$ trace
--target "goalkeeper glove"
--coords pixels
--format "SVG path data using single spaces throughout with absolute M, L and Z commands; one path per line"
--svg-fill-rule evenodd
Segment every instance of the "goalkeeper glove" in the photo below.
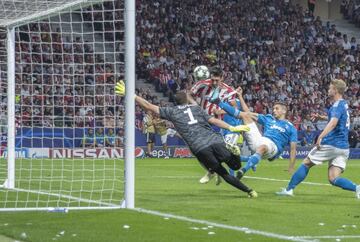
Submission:
M 242 132 L 242 131 L 246 132 L 250 131 L 250 128 L 246 125 L 240 125 L 236 126 L 230 126 L 229 129 L 231 132 Z
M 125 82 L 124 84 L 123 80 L 120 80 L 115 86 L 115 93 L 119 95 L 120 96 L 124 96 L 125 94 Z

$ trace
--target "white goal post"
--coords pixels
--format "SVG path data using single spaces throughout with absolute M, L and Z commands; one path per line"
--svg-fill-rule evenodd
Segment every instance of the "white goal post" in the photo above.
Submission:
M 136 9 L 134 0 L 0 0 L 0 211 L 46 210 L 55 208 L 78 209 L 101 209 L 134 208 L 135 138 L 135 19 Z M 125 98 L 119 98 L 114 93 L 114 84 L 121 79 L 126 79 L 127 94 Z

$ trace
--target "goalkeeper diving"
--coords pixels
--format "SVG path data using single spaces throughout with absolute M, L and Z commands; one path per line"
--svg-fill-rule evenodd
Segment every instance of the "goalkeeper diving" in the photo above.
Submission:
M 199 161 L 201 165 L 211 172 L 215 172 L 224 179 L 227 183 L 240 190 L 247 193 L 249 197 L 257 197 L 257 193 L 235 177 L 230 175 L 227 170 L 223 167 L 222 163 L 225 162 L 232 170 L 239 170 L 241 167 L 239 147 L 226 144 L 222 136 L 213 130 L 211 125 L 215 125 L 223 129 L 229 130 L 233 132 L 245 132 L 249 131 L 249 127 L 245 125 L 232 126 L 222 121 L 207 114 L 192 98 L 186 91 L 180 91 L 175 96 L 175 100 L 178 106 L 172 107 L 160 107 L 152 104 L 140 97 L 135 95 L 135 102 L 145 110 L 159 114 L 161 118 L 171 121 L 177 131 L 187 144 L 192 152 Z M 115 87 L 115 93 L 121 96 L 125 96 L 125 85 L 123 81 L 119 81 Z

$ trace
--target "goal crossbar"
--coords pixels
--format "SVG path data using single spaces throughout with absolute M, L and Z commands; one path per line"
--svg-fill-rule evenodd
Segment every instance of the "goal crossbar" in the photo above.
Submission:
M 31 22 L 35 20 L 44 19 L 42 18 L 50 17 L 59 13 L 60 12 L 75 8 L 80 5 L 86 6 L 87 5 L 110 1 L 108 0 L 63 0 L 56 5 L 52 7 L 47 9 L 45 8 L 41 11 L 34 12 L 31 14 L 20 17 L 18 16 L 13 16 L 16 18 L 8 18 L 4 12 L 8 10 L 7 9 L 3 9 L 7 6 L 3 3 L 4 6 L 2 10 L 0 10 L 0 16 L 4 16 L 6 18 L 0 18 L 0 27 L 4 27 L 11 28 L 19 26 L 25 23 Z M 16 3 L 12 0 L 8 1 L 4 1 L 9 3 L 10 4 L 14 4 Z M 27 4 L 25 0 L 23 4 Z

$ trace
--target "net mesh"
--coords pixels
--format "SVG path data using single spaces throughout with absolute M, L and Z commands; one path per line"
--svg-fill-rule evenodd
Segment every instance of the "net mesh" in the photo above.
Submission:
M 113 89 L 115 82 L 122 77 L 124 69 L 123 56 L 124 42 L 123 1 L 114 0 L 100 3 L 85 3 L 41 19 L 24 24 L 15 28 L 15 77 L 16 89 L 15 93 L 16 155 L 15 189 L 0 188 L 0 208 L 17 208 L 105 206 L 118 206 L 123 198 L 124 177 L 122 156 L 123 152 L 122 145 L 124 109 L 122 99 L 115 96 Z M 4 7 L 9 6 L 9 18 L 16 18 L 33 11 L 41 11 L 70 1 L 33 1 L 33 5 L 27 1 L 0 1 Z M 0 43 L 1 106 L 2 113 L 6 113 L 6 33 L 5 29 L 1 33 Z M 3 145 L 0 166 L 0 184 L 6 180 L 7 151 L 6 147 L 7 129 L 6 115 L 2 115 L 1 124 Z

